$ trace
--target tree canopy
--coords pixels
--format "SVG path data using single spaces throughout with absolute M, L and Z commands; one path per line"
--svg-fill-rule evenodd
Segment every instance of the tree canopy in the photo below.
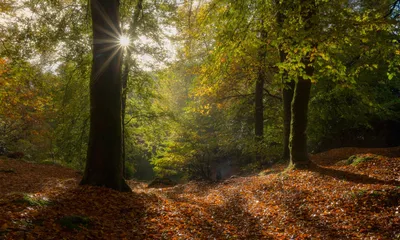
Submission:
M 7 0 L 0 2 L 0 239 L 344 239 L 400 239 L 400 170 L 400 0 L 58 0 Z
M 120 21 L 113 23 L 130 42 L 128 46 L 121 48 L 121 74 L 112 74 L 121 85 L 121 110 L 105 106 L 111 99 L 99 105 L 121 114 L 122 157 L 125 178 L 152 179 L 155 175 L 171 177 L 177 180 L 226 178 L 234 171 L 252 171 L 280 161 L 290 160 L 293 165 L 309 164 L 308 154 L 337 147 L 352 146 L 381 147 L 398 145 L 399 117 L 399 2 L 391 0 L 376 2 L 367 0 L 353 1 L 296 0 L 290 1 L 245 0 L 177 1 L 167 0 L 159 1 L 138 0 L 134 1 L 121 1 L 117 10 Z M 86 1 L 40 1 L 22 0 L 1 3 L 0 64 L 1 103 L 0 110 L 0 146 L 10 152 L 22 152 L 26 158 L 36 161 L 55 162 L 82 170 L 86 164 L 87 150 L 92 125 L 89 88 L 93 85 L 92 61 L 98 59 L 92 53 L 92 39 L 97 37 L 91 28 L 97 25 L 90 20 L 95 14 Z M 104 20 L 100 27 L 104 32 L 108 23 L 115 20 Z M 103 99 L 111 89 L 107 87 L 98 97 Z

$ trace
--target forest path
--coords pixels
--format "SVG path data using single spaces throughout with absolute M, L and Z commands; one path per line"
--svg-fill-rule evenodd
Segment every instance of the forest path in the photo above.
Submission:
M 216 183 L 192 182 L 168 188 L 150 189 L 142 182 L 128 181 L 133 190 L 130 194 L 97 187 L 79 186 L 80 175 L 76 171 L 58 166 L 35 164 L 7 159 L 0 159 L 0 239 L 308 239 L 312 237 L 318 239 L 395 239 L 400 237 L 400 158 L 383 156 L 366 153 L 368 160 L 357 165 L 337 164 L 310 171 L 300 170 L 282 173 L 284 166 L 275 166 L 271 169 L 266 170 L 262 176 L 239 177 Z M 314 161 L 326 159 L 329 154 L 322 153 L 313 157 Z M 343 158 L 339 150 L 331 151 L 336 153 L 336 163 Z

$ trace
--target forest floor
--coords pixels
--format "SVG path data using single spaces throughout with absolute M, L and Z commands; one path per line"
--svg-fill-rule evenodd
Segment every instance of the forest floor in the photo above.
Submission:
M 134 181 L 128 181 L 133 191 L 126 194 L 103 188 L 78 185 L 81 175 L 73 170 L 58 166 L 34 164 L 22 161 L 0 158 L 0 239 L 400 239 L 400 148 L 378 149 L 341 148 L 332 150 L 311 156 L 320 167 L 313 170 L 299 170 L 283 172 L 285 166 L 277 165 L 254 176 L 232 178 L 217 183 L 191 182 L 167 188 L 147 188 L 146 184 Z M 358 164 L 349 165 L 343 160 L 354 154 L 362 154 L 364 161 Z

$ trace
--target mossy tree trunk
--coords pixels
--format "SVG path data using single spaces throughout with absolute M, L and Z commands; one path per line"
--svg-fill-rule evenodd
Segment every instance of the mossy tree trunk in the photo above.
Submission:
M 122 124 L 121 113 L 121 91 L 122 93 L 121 77 L 122 51 L 118 43 L 120 35 L 119 4 L 119 0 L 91 0 L 90 4 L 91 6 L 93 37 L 93 59 L 90 86 L 90 128 L 86 167 L 81 184 L 86 185 L 102 186 L 114 189 L 120 191 L 130 191 L 129 187 L 126 183 L 123 177 L 122 164 L 122 133 L 121 128 Z

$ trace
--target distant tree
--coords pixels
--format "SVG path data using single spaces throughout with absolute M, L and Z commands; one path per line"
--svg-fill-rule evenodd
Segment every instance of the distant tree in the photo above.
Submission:
M 121 98 L 122 90 L 121 77 L 122 51 L 118 43 L 119 39 L 121 35 L 119 13 L 119 0 L 92 0 L 91 5 L 93 37 L 93 61 L 90 86 L 90 102 L 91 106 L 90 115 L 90 129 L 86 168 L 84 174 L 81 184 L 100 186 L 105 186 L 120 191 L 130 191 L 129 187 L 126 183 L 123 177 L 122 152 L 122 137 Z
M 122 152 L 123 170 L 124 178 L 126 175 L 126 143 L 125 124 L 126 107 L 127 99 L 127 90 L 130 69 L 133 61 L 131 57 L 132 51 L 128 46 L 126 50 L 126 55 L 124 59 L 124 67 L 122 77 L 122 86 L 123 90 L 122 99 L 122 136 Z M 132 20 L 130 23 L 128 34 L 130 40 L 136 39 L 138 35 L 137 29 L 139 22 L 139 18 L 142 11 L 143 0 L 138 0 L 135 7 Z
M 290 133 L 291 111 L 291 102 L 293 98 L 294 89 L 295 81 L 292 79 L 288 79 L 287 75 L 287 71 L 283 71 L 281 78 L 283 88 L 282 91 L 283 118 L 283 159 L 288 160 L 290 157 L 290 151 L 289 147 Z M 280 5 L 280 1 L 276 0 L 275 2 L 277 9 L 276 19 L 278 27 L 278 36 L 282 35 L 285 19 L 284 8 Z M 279 46 L 279 54 L 280 62 L 282 63 L 286 61 L 287 53 L 283 48 L 281 43 Z

